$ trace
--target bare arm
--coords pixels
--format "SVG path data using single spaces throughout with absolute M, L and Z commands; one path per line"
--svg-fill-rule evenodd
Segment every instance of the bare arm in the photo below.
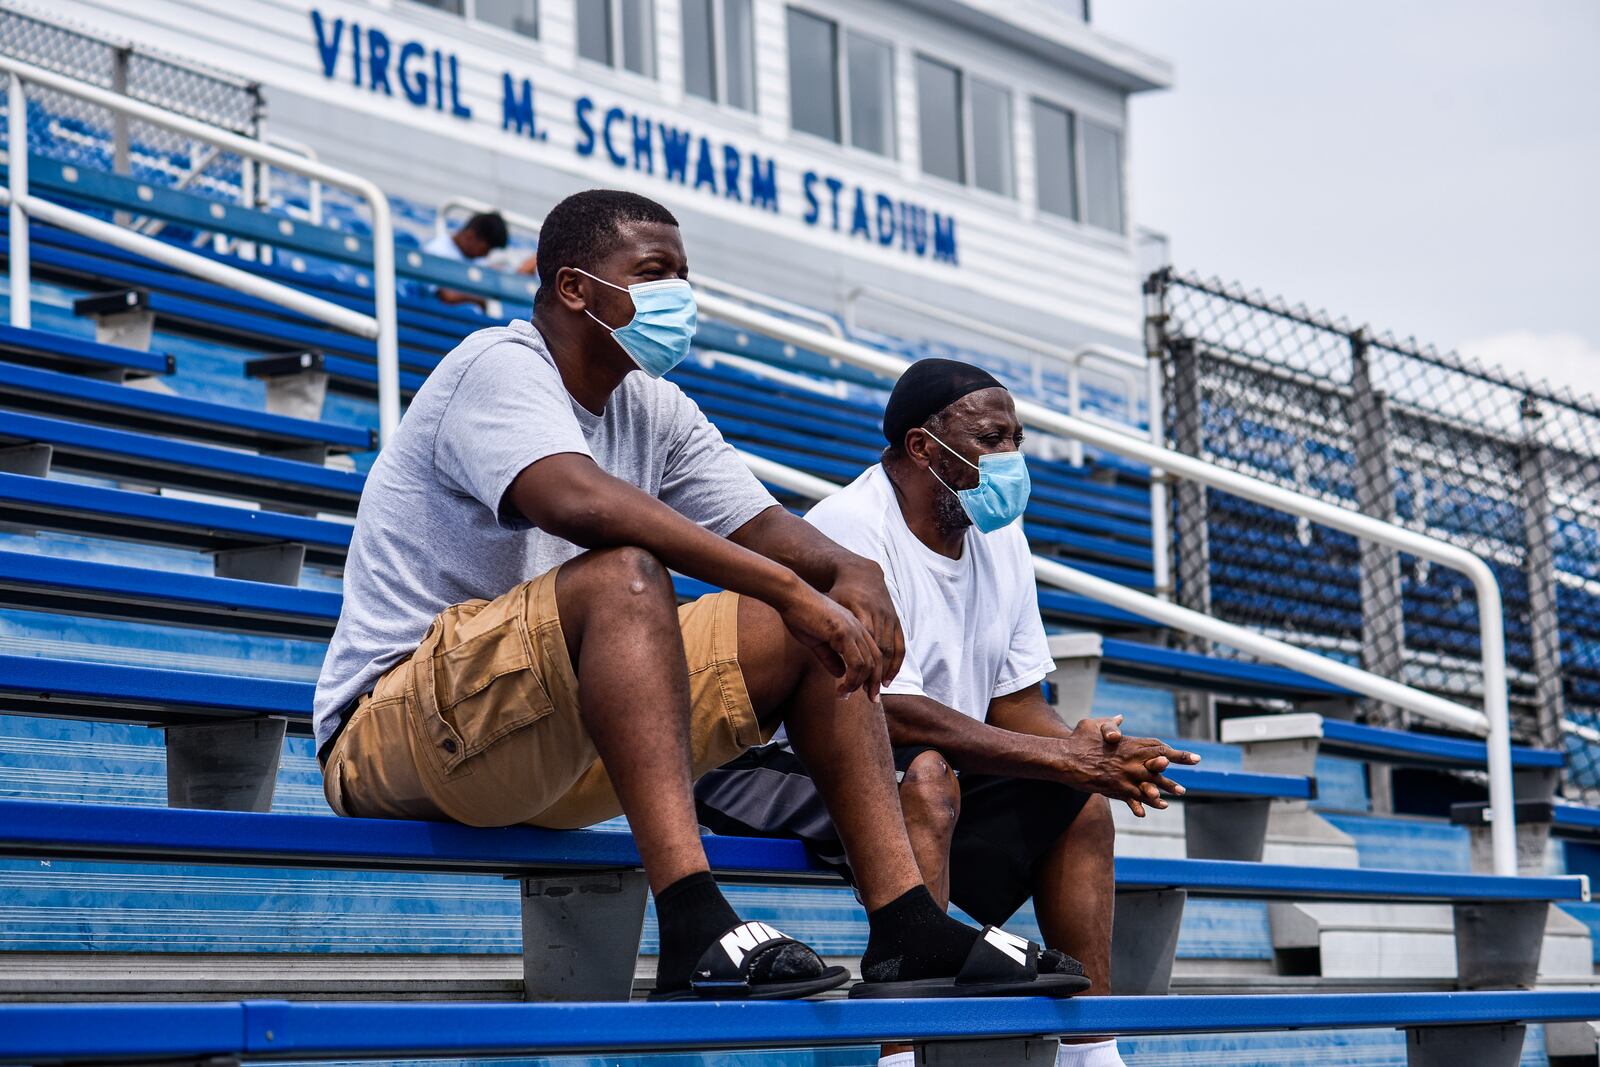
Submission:
M 459 291 L 445 288 L 440 288 L 435 291 L 436 298 L 441 302 L 448 305 L 473 304 L 482 309 L 486 308 L 487 302 L 485 298 Z
M 895 678 L 904 656 L 904 640 L 899 621 L 879 565 L 840 546 L 815 527 L 779 505 L 762 512 L 731 535 L 732 541 L 792 569 L 805 581 L 851 611 L 873 637 L 883 661 L 881 677 L 884 683 Z
M 924 744 L 937 748 L 958 770 L 1056 781 L 1125 802 L 1136 815 L 1144 816 L 1144 803 L 1161 809 L 1167 806 L 1161 792 L 1182 795 L 1183 789 L 1162 774 L 1171 763 L 1192 764 L 1200 760 L 1195 754 L 1172 749 L 1159 740 L 1124 736 L 1120 730 L 1121 719 L 1085 719 L 1070 729 L 1044 700 L 1041 687 L 1037 685 L 991 702 L 988 722 L 979 722 L 924 696 L 887 695 L 883 699 L 892 741 L 896 744 Z
M 790 631 L 810 649 L 840 681 L 841 694 L 863 687 L 876 699 L 882 660 L 873 638 L 851 612 L 814 590 L 790 567 L 707 531 L 652 496 L 602 470 L 591 458 L 573 452 L 544 457 L 526 468 L 512 481 L 504 502 L 541 529 L 587 550 L 632 545 L 648 550 L 675 571 L 762 601 L 777 610 Z

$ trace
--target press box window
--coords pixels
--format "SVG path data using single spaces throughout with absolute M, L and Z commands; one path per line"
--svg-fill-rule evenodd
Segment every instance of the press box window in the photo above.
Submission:
M 849 31 L 846 35 L 846 76 L 850 143 L 855 147 L 891 158 L 895 156 L 894 117 L 894 67 L 892 46 Z
M 655 77 L 654 20 L 653 0 L 577 0 L 578 46 L 580 56 L 613 67 L 620 67 L 648 77 Z
M 682 0 L 683 46 L 685 89 L 688 94 L 749 111 L 755 111 L 752 0 Z
M 538 0 L 468 0 L 473 9 L 470 16 L 481 22 L 508 30 L 530 38 L 538 38 Z
M 1006 196 L 1014 196 L 1015 186 L 1010 92 L 978 78 L 968 78 L 962 71 L 943 62 L 918 56 L 917 77 L 923 172 L 955 182 L 972 185 Z
M 1075 119 L 1072 112 L 1035 99 L 1031 104 L 1035 146 L 1036 184 L 1039 206 L 1042 211 L 1075 220 L 1079 218 Z
M 964 116 L 961 75 L 957 69 L 930 59 L 917 57 L 917 76 L 920 138 L 923 169 L 925 173 L 959 183 L 966 182 Z
M 787 13 L 791 125 L 793 129 L 837 142 L 841 142 L 838 100 L 838 80 L 837 27 L 834 22 L 790 7 Z
M 1084 160 L 1085 220 L 1089 225 L 1119 233 L 1124 232 L 1124 215 L 1122 173 L 1122 141 L 1120 131 L 1085 120 L 1081 125 Z
M 533 38 L 538 38 L 538 0 L 413 0 L 419 4 Z

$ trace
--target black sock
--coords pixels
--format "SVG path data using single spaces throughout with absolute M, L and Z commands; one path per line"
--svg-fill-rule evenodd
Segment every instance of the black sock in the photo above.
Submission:
M 940 909 L 925 886 L 919 885 L 868 915 L 870 933 L 867 947 L 861 958 L 862 975 L 866 981 L 909 981 L 927 978 L 956 976 L 980 935 L 979 931 L 950 917 Z
M 713 942 L 742 921 L 723 896 L 710 872 L 700 872 L 682 878 L 657 894 L 655 899 L 659 933 L 659 949 L 656 990 L 673 990 L 687 987 L 695 965 Z M 787 945 L 780 949 L 761 952 L 750 961 L 752 978 L 758 980 L 792 980 L 816 977 L 825 969 L 819 957 L 803 945 Z

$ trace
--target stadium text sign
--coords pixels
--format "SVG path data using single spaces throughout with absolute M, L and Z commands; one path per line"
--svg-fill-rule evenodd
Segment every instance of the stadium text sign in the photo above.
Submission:
M 603 107 L 587 94 L 574 100 L 575 154 L 586 159 L 598 155 L 614 167 L 671 182 L 700 193 L 743 204 L 752 209 L 781 215 L 777 160 L 694 131 L 690 127 L 615 105 Z M 347 79 L 353 88 L 401 100 L 418 109 L 433 110 L 465 122 L 476 121 L 472 108 L 462 100 L 460 57 L 417 39 L 398 39 L 376 27 L 362 25 L 312 9 L 310 17 L 323 77 L 329 81 Z M 959 263 L 954 217 L 814 169 L 807 169 L 800 180 L 805 204 L 797 216 L 804 225 L 951 265 Z M 500 75 L 500 130 L 513 136 L 547 144 L 550 132 L 539 122 L 533 79 L 507 70 Z

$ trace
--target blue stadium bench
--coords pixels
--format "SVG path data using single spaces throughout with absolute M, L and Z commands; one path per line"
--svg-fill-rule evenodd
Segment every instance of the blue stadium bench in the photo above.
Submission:
M 1500 992 L 1270 996 L 1103 997 L 904 1001 L 733 1002 L 670 1004 L 490 1004 L 245 1001 L 177 1004 L 93 1003 L 0 1005 L 0 1063 L 205 1062 L 223 1065 L 244 1060 L 507 1058 L 854 1046 L 901 1039 L 926 1045 L 930 1062 L 955 1067 L 1033 1067 L 1054 1062 L 1055 1037 L 1367 1028 L 1406 1030 L 1408 1067 L 1515 1067 L 1520 1062 L 1525 1025 L 1592 1019 L 1597 996 L 1583 991 L 1510 991 Z
M 354 514 L 365 480 L 364 474 L 296 461 L 20 412 L 0 412 L 0 469 L 45 478 L 53 468 L 157 488 L 168 486 L 195 492 L 239 498 L 282 510 L 313 514 L 324 512 Z M 7 461 L 9 457 L 27 456 L 26 470 Z
M 341 332 L 330 327 L 303 325 L 166 294 L 154 294 L 142 289 L 127 289 L 84 297 L 73 303 L 76 314 L 104 322 L 107 317 L 135 314 L 146 316 L 151 323 L 173 325 L 183 332 L 242 344 L 260 350 L 291 350 L 298 347 L 312 347 L 371 364 L 376 358 L 375 342 Z M 399 352 L 401 368 L 426 373 L 436 366 L 442 353 L 403 347 Z
M 195 575 L 25 553 L 0 551 L 0 605 L 17 609 L 172 625 L 192 626 L 305 640 L 327 641 L 338 619 L 343 597 L 339 593 L 264 582 Z
M 218 575 L 296 585 L 302 562 L 340 568 L 349 549 L 351 526 L 331 521 L 153 495 L 9 473 L 0 473 L 0 523 L 195 549 L 215 553 Z
M 1308 773 L 1318 753 L 1389 764 L 1440 769 L 1484 769 L 1487 764 L 1487 746 L 1481 741 L 1375 727 L 1309 713 L 1234 718 L 1222 722 L 1221 737 L 1224 742 L 1243 745 L 1246 768 L 1283 773 Z M 1512 761 L 1517 795 L 1533 799 L 1551 797 L 1565 757 L 1558 751 L 1512 746 Z
M 329 454 L 370 451 L 376 447 L 376 435 L 371 429 L 300 419 L 184 397 L 135 389 L 74 375 L 0 362 L 0 408 L 71 419 L 111 428 L 247 449 L 321 465 Z
M 0 362 L 41 367 L 121 382 L 127 378 L 161 376 L 173 373 L 176 364 L 170 354 L 148 352 L 93 342 L 39 330 L 0 326 Z
M 611 830 L 551 831 L 525 827 L 482 829 L 443 823 L 0 800 L 0 854 L 44 858 L 477 873 L 522 878 L 524 944 L 547 947 L 523 958 L 527 995 L 542 999 L 625 999 L 632 989 L 646 889 L 632 835 Z M 1368 869 L 1305 868 L 1232 861 L 1119 857 L 1116 861 L 1117 907 L 1113 939 L 1113 981 L 1117 992 L 1166 993 L 1179 924 L 1187 895 L 1297 900 L 1444 901 L 1455 906 L 1459 981 L 1467 988 L 1494 988 L 1530 984 L 1536 970 L 1549 902 L 1587 900 L 1588 881 L 1580 877 L 1506 878 L 1484 875 Z M 712 867 L 731 880 L 789 884 L 839 884 L 836 874 L 814 862 L 797 841 L 706 836 L 704 840 Z

